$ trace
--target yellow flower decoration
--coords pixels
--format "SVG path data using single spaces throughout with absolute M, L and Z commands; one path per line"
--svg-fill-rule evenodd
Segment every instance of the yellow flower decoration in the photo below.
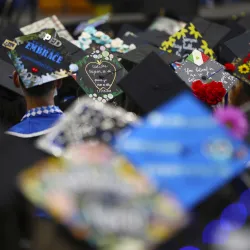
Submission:
M 169 40 L 165 41 L 161 44 L 161 49 L 166 51 L 169 47 L 172 48 L 170 47 L 174 47 L 173 46 L 176 41 L 176 39 L 172 37 L 170 37 Z
M 179 41 L 179 39 L 186 36 L 186 33 L 188 33 L 188 30 L 185 28 L 182 29 L 174 34 L 172 37 L 176 37 Z
M 190 24 L 188 28 L 190 30 L 189 34 L 194 36 L 196 38 L 194 39 L 202 38 L 201 34 L 196 30 L 195 26 L 191 23 Z
M 212 59 L 215 59 L 214 55 L 214 51 L 208 47 L 208 43 L 204 40 L 202 40 L 201 50 L 202 48 L 204 52 L 203 53 L 207 55 Z
M 246 64 L 242 64 L 244 65 L 240 65 L 238 68 L 239 72 L 242 74 L 248 74 L 250 71 L 250 69 L 248 65 Z

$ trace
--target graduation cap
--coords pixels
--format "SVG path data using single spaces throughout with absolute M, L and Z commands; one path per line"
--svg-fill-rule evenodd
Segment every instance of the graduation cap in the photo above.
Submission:
M 5 29 L 0 30 L 0 59 L 1 59 L 9 63 L 11 63 L 11 61 L 6 52 L 5 48 L 2 47 L 3 42 L 7 39 L 11 40 L 15 38 L 16 37 L 22 36 L 23 34 L 17 26 L 13 24 L 11 24 L 7 26 L 9 27 L 3 28 Z
M 233 51 L 228 47 L 226 43 L 231 40 L 245 33 L 246 31 L 246 29 L 238 23 L 236 21 L 232 21 L 232 20 L 224 24 L 229 28 L 230 28 L 230 32 L 220 41 L 218 57 L 221 63 L 232 62 L 235 57 L 235 55 Z
M 142 45 L 136 48 L 136 49 L 129 52 L 120 56 L 122 59 L 121 63 L 124 65 L 127 70 L 129 70 L 131 69 L 136 65 L 140 64 L 150 53 L 154 52 L 160 56 L 166 64 L 170 64 L 174 62 L 179 61 L 181 58 L 174 54 L 170 54 L 155 47 L 150 45 Z
M 246 162 L 249 158 L 249 150 L 247 146 L 237 138 L 233 137 L 229 131 L 218 123 L 207 109 L 189 93 L 182 93 L 174 99 L 155 110 L 144 118 L 138 125 L 128 131 L 125 129 L 116 136 L 113 144 L 117 151 L 122 154 L 140 171 L 156 184 L 157 189 L 164 193 L 172 193 L 181 203 L 184 208 L 191 210 L 227 183 L 238 176 L 245 171 L 246 166 Z
M 210 47 L 212 48 L 216 47 L 223 38 L 230 32 L 230 28 L 227 27 L 223 25 L 218 24 L 214 22 L 209 21 L 199 17 L 196 17 L 192 22 L 195 26 L 198 31 L 200 32 L 203 37 L 203 39 L 207 41 Z
M 231 52 L 231 56 L 235 58 L 237 57 L 241 57 L 246 56 L 247 53 L 250 52 L 250 31 L 247 32 L 242 34 L 226 42 L 225 41 L 225 45 Z
M 237 23 L 247 30 L 250 30 L 250 15 L 246 15 L 246 16 L 240 18 L 237 22 Z
M 157 17 L 154 21 L 149 27 L 148 29 L 150 30 L 154 30 L 163 31 L 170 35 L 172 35 L 179 31 L 181 29 L 185 27 L 186 23 L 172 19 L 168 17 L 163 17 L 163 16 L 161 17 Z
M 199 80 L 204 83 L 208 83 L 212 81 L 221 82 L 226 90 L 227 92 L 239 81 L 229 73 L 225 71 L 225 67 L 216 61 L 211 59 L 198 50 L 194 50 L 181 65 L 176 71 L 179 77 L 184 81 L 191 87 L 193 82 Z
M 61 37 L 66 39 L 69 41 L 73 41 L 74 39 L 66 29 L 64 26 L 57 17 L 58 16 L 53 15 L 53 16 L 45 18 L 41 20 L 35 22 L 29 25 L 25 26 L 20 29 L 23 33 L 24 35 L 28 35 L 34 33 L 39 32 L 45 29 L 55 29 L 59 37 Z
M 58 156 L 62 156 L 69 147 L 75 144 L 85 141 L 98 141 L 106 143 L 110 143 L 116 133 L 125 127 L 137 121 L 137 117 L 132 113 L 127 112 L 123 109 L 109 104 L 104 104 L 100 102 L 97 102 L 87 97 L 81 97 L 64 115 L 63 119 L 59 121 L 51 132 L 37 141 L 37 146 L 41 149 L 51 154 Z
M 67 77 L 73 74 L 72 69 L 73 71 L 77 70 L 76 65 L 72 65 L 70 62 L 71 58 L 66 49 L 54 30 L 51 29 L 25 36 L 17 37 L 13 41 L 6 39 L 3 44 L 15 68 L 25 87 L 25 88 L 29 88 Z
M 249 53 L 248 53 L 243 57 L 235 59 L 233 62 L 234 67 L 235 67 L 233 71 L 233 75 L 239 79 L 244 83 L 250 85 L 250 50 Z
M 204 39 L 199 31 L 198 31 L 193 23 L 188 23 L 185 27 L 170 37 L 169 38 L 168 40 L 164 41 L 161 45 L 161 49 L 170 53 L 173 53 L 183 58 L 186 58 L 194 49 L 198 49 L 199 50 L 213 59 L 215 58 L 215 54 L 213 50 L 210 47 L 208 43 Z
M 170 36 L 163 31 L 153 30 L 149 30 L 147 31 L 141 32 L 137 34 L 139 38 L 147 42 L 152 45 L 159 47 L 161 46 L 162 42 L 168 39 L 169 37 Z
M 105 46 L 101 46 L 99 50 L 95 50 L 90 54 L 81 58 L 79 61 L 75 62 L 79 69 L 77 73 L 76 80 L 85 93 L 91 98 L 100 102 L 105 103 L 122 94 L 122 90 L 117 86 L 117 84 L 127 72 L 123 66 L 119 62 L 117 58 L 111 53 L 107 50 Z
M 149 55 L 137 66 L 118 83 L 118 84 L 128 97 L 133 101 L 145 112 L 150 112 L 158 106 L 167 101 L 174 96 L 180 92 L 189 89 L 185 83 L 179 78 L 170 66 L 166 64 L 160 56 L 153 52 Z

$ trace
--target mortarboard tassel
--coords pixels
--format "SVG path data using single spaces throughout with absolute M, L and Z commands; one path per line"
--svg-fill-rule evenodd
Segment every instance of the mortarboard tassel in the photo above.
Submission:
M 232 72 L 234 72 L 236 69 L 235 65 L 231 63 L 227 63 L 224 65 L 226 70 Z

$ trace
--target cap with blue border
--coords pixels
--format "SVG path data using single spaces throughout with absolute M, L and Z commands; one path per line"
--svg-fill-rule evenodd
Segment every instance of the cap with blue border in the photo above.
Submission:
M 70 54 L 58 36 L 54 29 L 48 29 L 40 32 L 18 37 L 11 41 L 6 39 L 3 44 L 7 51 L 7 53 L 13 64 L 25 88 L 30 88 L 47 83 L 70 76 L 74 76 L 74 74 L 78 69 L 77 65 L 71 64 L 71 56 Z

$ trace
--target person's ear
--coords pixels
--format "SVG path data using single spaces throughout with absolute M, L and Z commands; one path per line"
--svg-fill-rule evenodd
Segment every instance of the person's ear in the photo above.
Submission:
M 21 87 L 18 73 L 15 71 L 13 73 L 13 82 L 16 88 L 20 88 Z
M 62 85 L 62 79 L 58 79 L 60 80 L 56 80 L 55 84 L 57 89 L 60 89 Z

